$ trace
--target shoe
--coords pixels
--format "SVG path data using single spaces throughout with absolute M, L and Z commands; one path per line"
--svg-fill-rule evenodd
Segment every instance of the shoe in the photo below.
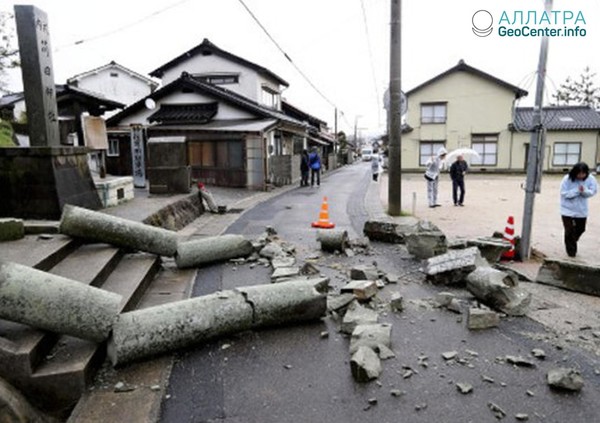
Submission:
M 454 206 L 458 206 L 458 204 L 456 203 L 454 203 Z
M 437 206 L 434 205 L 430 205 L 429 208 L 434 208 Z
M 459 204 L 460 207 L 464 207 L 464 204 L 463 203 L 459 203 Z
M 434 207 L 440 207 L 443 205 L 439 204 L 435 204 Z

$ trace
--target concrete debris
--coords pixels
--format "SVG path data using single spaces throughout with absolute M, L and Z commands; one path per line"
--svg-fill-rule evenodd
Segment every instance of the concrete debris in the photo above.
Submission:
M 531 294 L 517 286 L 517 281 L 507 273 L 488 267 L 479 267 L 467 276 L 467 289 L 478 299 L 485 304 L 509 315 L 516 316 L 521 316 L 526 313 L 531 302 Z
M 418 220 L 412 217 L 406 217 L 399 219 L 400 223 L 377 221 L 366 221 L 363 228 L 363 233 L 372 241 L 378 241 L 395 244 L 403 244 L 408 233 L 415 231 L 417 227 Z
M 492 402 L 488 402 L 488 407 L 491 411 L 494 416 L 498 419 L 502 419 L 506 416 L 506 412 L 496 404 Z
M 388 272 L 385 276 L 385 279 L 388 284 L 395 284 L 399 283 L 400 278 L 399 277 L 397 274 L 389 273 Z
M 520 356 L 507 355 L 505 358 L 506 362 L 513 365 L 521 367 L 536 367 L 535 363 L 524 358 Z
M 59 229 L 60 233 L 73 237 L 107 243 L 112 245 L 169 257 L 175 256 L 177 251 L 178 237 L 175 232 L 164 229 L 125 219 L 67 204 L 64 206 Z
M 419 259 L 427 259 L 447 252 L 447 240 L 445 234 L 435 225 L 428 221 L 419 221 L 415 231 L 406 236 L 405 242 L 409 253 Z
M 455 298 L 454 297 L 446 307 L 446 309 L 455 313 L 460 314 L 462 313 L 460 301 L 457 299 Z
M 349 240 L 347 231 L 337 230 L 318 230 L 317 233 L 317 241 L 320 242 L 322 251 L 331 252 L 337 251 L 343 253 L 349 248 Z
M 286 255 L 282 247 L 279 243 L 271 242 L 267 244 L 260 250 L 259 255 L 270 260 L 272 260 L 277 257 L 287 256 Z
M 390 301 L 390 306 L 392 311 L 396 312 L 400 312 L 404 310 L 403 296 L 400 293 L 396 292 L 392 294 Z
M 390 390 L 390 395 L 394 397 L 400 397 L 406 394 L 406 392 L 398 389 L 394 389 Z
M 378 289 L 382 289 L 385 288 L 385 282 L 381 279 L 377 279 L 375 282 Z
M 353 280 L 343 287 L 341 289 L 341 293 L 351 293 L 360 301 L 365 301 L 370 299 L 376 295 L 378 291 L 378 288 L 376 282 L 372 280 Z
M 329 338 L 329 332 L 327 331 L 322 331 L 320 334 L 320 338 L 323 339 Z
M 495 380 L 492 378 L 488 376 L 484 375 L 481 376 L 483 381 L 489 383 L 495 383 Z
M 554 388 L 572 391 L 580 391 L 584 385 L 584 381 L 580 374 L 576 369 L 568 368 L 555 368 L 547 372 L 547 381 L 548 385 Z
M 519 413 L 515 414 L 515 419 L 519 421 L 525 421 L 529 420 L 529 415 L 524 413 Z
M 124 383 L 125 382 L 119 382 L 114 385 L 113 392 L 117 393 L 121 393 L 130 392 L 135 390 L 135 387 Z
M 380 359 L 386 359 L 394 357 L 395 355 L 391 349 L 391 332 L 392 326 L 386 323 L 384 324 L 362 324 L 357 326 L 352 333 L 350 345 L 350 353 L 354 354 L 360 347 L 365 346 L 371 349 L 379 355 Z
M 536 282 L 591 295 L 600 296 L 600 266 L 580 263 L 571 260 L 545 259 L 538 272 Z
M 546 354 L 544 350 L 543 349 L 535 348 L 531 351 L 532 356 L 541 360 L 543 360 L 546 358 Z
M 446 253 L 429 258 L 424 262 L 423 270 L 428 280 L 434 283 L 447 285 L 464 283 L 465 277 L 475 269 L 477 265 L 478 259 L 481 260 L 479 251 L 476 247 L 472 247 L 462 250 L 451 250 Z
M 367 324 L 373 324 L 378 322 L 378 313 L 375 311 L 361 306 L 357 301 L 353 301 L 348 307 L 348 309 L 343 318 L 340 330 L 342 333 L 351 334 L 358 325 Z
M 253 251 L 251 242 L 240 235 L 230 234 L 182 242 L 177 243 L 177 253 L 175 257 L 175 261 L 178 268 L 189 268 L 230 259 L 249 256 Z
M 353 267 L 350 271 L 350 278 L 353 280 L 375 280 L 379 279 L 379 273 L 376 266 L 370 265 L 360 265 Z
M 355 299 L 354 294 L 342 294 L 340 295 L 329 295 L 327 298 L 327 308 L 329 312 L 336 312 L 339 314 L 344 314 L 346 309 Z
M 526 393 L 529 397 L 535 397 L 535 393 L 533 391 L 529 390 L 527 390 Z
M 295 257 L 279 256 L 275 256 L 271 262 L 271 266 L 275 269 L 288 267 L 292 267 L 296 264 L 296 260 Z
M 283 280 L 288 280 L 296 277 L 300 275 L 300 267 L 280 267 L 275 269 L 271 276 L 272 282 L 279 282 Z
M 315 275 L 319 275 L 320 273 L 319 269 L 313 264 L 308 262 L 301 266 L 300 271 L 300 275 L 309 275 L 307 276 Z
M 19 264 L 0 260 L 0 318 L 56 333 L 65 334 L 99 343 L 107 339 L 120 310 L 121 295 L 89 286 L 79 282 Z
M 442 353 L 442 355 L 443 359 L 447 361 L 455 359 L 458 355 L 458 352 L 456 351 L 450 351 Z
M 420 403 L 422 404 L 417 404 L 415 405 L 415 409 L 416 411 L 420 411 L 426 409 L 428 405 L 426 404 L 428 403 Z
M 501 238 L 491 237 L 479 237 L 477 238 L 468 240 L 466 245 L 477 247 L 480 252 L 482 257 L 489 263 L 497 263 L 501 258 L 502 254 L 510 250 L 512 246 L 510 242 Z
M 493 311 L 470 307 L 468 312 L 467 325 L 468 329 L 472 330 L 487 329 L 493 327 L 498 327 L 500 319 L 498 314 Z
M 24 223 L 22 219 L 10 218 L 0 218 L 0 242 L 11 241 L 20 239 L 24 238 L 25 234 L 25 228 Z
M 402 375 L 403 378 L 405 379 L 409 379 L 415 372 L 411 369 L 407 369 Z
M 471 384 L 467 383 L 456 383 L 457 390 L 461 393 L 463 394 L 467 394 L 472 393 L 473 389 L 473 387 Z
M 357 382 L 362 383 L 368 382 L 371 380 L 378 378 L 382 371 L 381 361 L 375 352 L 370 348 L 362 345 L 352 356 L 350 363 L 352 376 Z
M 326 298 L 325 293 L 328 279 L 320 279 L 291 281 L 274 284 L 250 286 L 133 311 L 121 314 L 113 327 L 112 335 L 108 345 L 108 355 L 114 366 L 131 361 L 189 346 L 222 336 L 257 328 L 315 320 L 324 316 L 326 309 Z
M 449 292 L 440 292 L 438 293 L 437 293 L 434 299 L 439 306 L 440 307 L 447 307 L 455 297 L 455 295 Z

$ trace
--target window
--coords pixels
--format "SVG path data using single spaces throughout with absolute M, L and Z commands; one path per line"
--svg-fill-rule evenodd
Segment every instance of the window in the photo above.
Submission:
M 570 166 L 575 164 L 580 161 L 581 149 L 581 142 L 555 142 L 553 148 L 553 166 Z
M 265 87 L 263 87 L 262 92 L 262 103 L 267 106 L 273 108 L 277 108 L 278 106 L 278 97 L 277 93 L 270 89 Z
M 239 83 L 239 75 L 205 75 L 203 76 L 198 76 L 196 77 L 199 81 L 216 85 L 236 84 Z
M 439 149 L 444 146 L 445 142 L 443 141 L 420 141 L 419 162 L 419 166 L 425 166 L 427 161 L 432 157 L 436 156 Z
M 446 103 L 425 103 L 421 105 L 421 123 L 425 124 L 428 123 L 445 123 L 446 119 L 447 111 L 446 112 L 447 107 Z
M 119 140 L 117 139 L 109 139 L 108 142 L 108 147 L 107 156 L 112 157 L 117 157 L 120 155 L 119 146 Z
M 117 72 L 110 72 L 110 77 L 116 78 L 120 76 L 119 75 Z
M 498 134 L 474 134 L 472 137 L 472 149 L 479 153 L 479 157 L 473 157 L 471 160 L 471 165 L 486 166 L 497 166 L 497 158 Z

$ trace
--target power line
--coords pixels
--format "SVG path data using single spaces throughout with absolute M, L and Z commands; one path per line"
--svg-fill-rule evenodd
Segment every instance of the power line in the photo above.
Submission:
M 371 45 L 365 8 L 364 1 L 365 0 L 361 0 L 361 6 L 365 33 L 369 55 L 371 72 L 375 91 L 376 101 L 378 113 L 378 124 L 381 125 L 381 118 L 380 98 L 378 89 L 377 84 L 376 75 L 374 65 L 374 58 Z
M 98 39 L 104 38 L 123 31 L 135 26 L 145 21 L 155 17 L 171 9 L 179 6 L 191 0 L 181 0 L 177 2 L 167 6 L 141 18 L 137 20 L 122 26 L 100 34 L 88 38 L 84 38 L 71 43 L 60 46 L 54 49 L 56 53 L 62 48 L 75 46 L 80 45 L 87 42 L 94 41 Z
M 248 7 L 243 0 L 238 0 L 254 20 L 260 27 L 285 57 L 312 88 L 328 103 L 333 107 L 336 108 L 338 107 L 316 87 L 316 86 L 304 73 L 294 62 L 291 58 L 283 49 L 277 42 L 255 15 Z

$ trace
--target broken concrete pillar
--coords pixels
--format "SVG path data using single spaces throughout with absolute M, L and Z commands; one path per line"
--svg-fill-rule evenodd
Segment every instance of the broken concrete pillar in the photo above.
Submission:
M 513 247 L 510 242 L 501 238 L 491 237 L 478 237 L 478 238 L 467 240 L 467 246 L 474 246 L 478 248 L 482 257 L 486 259 L 490 263 L 497 263 L 505 252 L 509 251 Z
M 123 247 L 164 256 L 174 256 L 177 250 L 177 233 L 141 223 L 70 205 L 65 205 L 63 211 L 59 229 L 60 233 L 74 237 L 108 243 L 118 247 Z
M 375 352 L 370 348 L 362 345 L 353 355 L 350 362 L 351 370 L 353 378 L 358 382 L 363 383 L 368 382 L 373 379 L 376 379 L 381 374 L 382 370 L 381 361 Z
M 16 240 L 23 238 L 25 236 L 25 232 L 24 223 L 22 219 L 9 218 L 0 218 L 0 242 Z
M 493 327 L 498 327 L 500 319 L 498 314 L 491 310 L 487 310 L 476 308 L 470 308 L 468 314 L 467 326 L 469 330 L 487 329 Z
M 45 330 L 98 342 L 105 340 L 109 334 L 120 310 L 121 296 L 117 294 L 106 291 L 75 281 L 15 263 L 0 261 L 0 318 Z
M 434 283 L 446 284 L 446 285 L 464 282 L 466 276 L 477 267 L 478 261 L 482 260 L 477 246 L 465 249 L 448 251 L 447 253 L 428 258 L 424 264 L 423 270 L 428 280 Z
M 320 319 L 326 313 L 326 295 L 320 291 L 326 290 L 327 278 L 316 278 L 311 280 L 301 280 L 240 288 L 189 299 L 121 314 L 114 325 L 113 332 L 108 345 L 108 354 L 114 366 L 134 360 L 197 344 L 219 337 L 255 328 Z
M 478 300 L 491 307 L 501 311 L 509 315 L 520 316 L 526 313 L 531 301 L 531 294 L 516 286 L 518 282 L 513 276 L 490 267 L 479 267 L 467 276 L 467 288 Z
M 368 324 L 377 323 L 378 319 L 378 313 L 375 311 L 362 306 L 357 301 L 353 301 L 349 306 L 343 318 L 340 331 L 344 333 L 351 334 L 358 325 L 363 324 Z
M 600 296 L 600 266 L 580 263 L 572 261 L 552 259 L 545 259 L 538 272 L 536 282 L 550 285 L 565 289 L 592 295 Z
M 175 261 L 178 268 L 184 268 L 197 267 L 202 265 L 226 260 L 239 257 L 244 257 L 248 256 L 254 251 L 251 242 L 240 235 L 229 235 L 210 237 L 178 243 L 175 257 Z
M 349 240 L 347 231 L 337 230 L 318 230 L 317 233 L 317 241 L 319 241 L 321 245 L 321 250 L 329 252 L 333 252 L 338 251 L 342 253 L 349 247 Z
M 398 223 L 393 222 L 375 221 L 366 221 L 363 228 L 363 233 L 372 241 L 378 241 L 395 244 L 403 244 L 407 234 L 415 231 L 418 223 L 417 219 L 413 217 L 402 217 L 398 219 Z
M 340 293 L 352 293 L 358 300 L 363 301 L 368 300 L 377 294 L 378 288 L 376 282 L 372 280 L 354 280 L 341 288 Z
M 406 235 L 405 242 L 409 253 L 420 259 L 425 259 L 439 255 L 447 252 L 447 239 L 443 232 L 435 225 L 428 221 L 419 221 L 415 231 Z

